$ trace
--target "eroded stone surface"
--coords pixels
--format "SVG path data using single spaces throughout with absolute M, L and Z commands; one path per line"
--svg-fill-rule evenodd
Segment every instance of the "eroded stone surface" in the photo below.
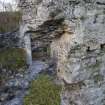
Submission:
M 31 81 L 35 79 L 38 75 L 39 73 L 47 69 L 47 70 L 50 69 L 49 64 L 45 63 L 47 62 L 37 61 L 33 61 L 33 62 L 30 68 L 27 70 L 26 71 L 24 74 L 25 75 L 19 74 L 15 77 L 9 80 L 5 83 L 5 86 L 0 88 L 0 105 L 23 105 L 24 96 L 26 95 Z
M 105 75 L 104 77 L 105 69 L 105 36 L 105 29 L 104 31 L 105 25 L 105 0 L 30 0 L 21 0 L 20 5 L 23 11 L 23 24 L 28 27 L 28 31 L 34 31 L 36 34 L 36 38 L 40 38 L 38 40 L 43 39 L 46 41 L 45 42 L 50 40 L 51 44 L 51 53 L 52 57 L 56 59 L 57 67 L 57 74 L 60 79 L 64 81 L 64 90 L 62 93 L 62 105 L 104 105 L 105 101 Z M 56 24 L 56 20 L 61 20 L 59 19 L 63 19 L 63 20 L 60 25 Z
M 19 32 L 18 29 L 16 30 L 12 31 L 14 32 L 9 32 L 4 34 L 0 34 L 0 50 L 7 48 L 17 47 L 21 47 L 22 45 L 22 43 L 20 43 L 20 39 L 21 40 L 19 36 Z

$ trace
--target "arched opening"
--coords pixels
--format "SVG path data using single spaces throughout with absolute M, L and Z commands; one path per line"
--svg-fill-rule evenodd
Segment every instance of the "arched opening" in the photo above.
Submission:
M 50 43 L 47 41 L 40 40 L 38 39 L 37 41 L 37 38 L 34 38 L 35 34 L 35 33 L 30 32 L 30 33 L 25 32 L 23 38 L 24 36 L 23 40 L 24 38 L 23 43 L 24 41 L 24 47 L 26 51 L 27 65 L 31 65 L 32 63 L 32 61 L 36 60 L 40 60 L 45 61 L 49 59 L 50 57 Z

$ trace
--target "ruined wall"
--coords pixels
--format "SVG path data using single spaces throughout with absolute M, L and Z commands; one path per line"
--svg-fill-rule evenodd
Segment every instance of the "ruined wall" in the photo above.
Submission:
M 22 43 L 20 43 L 20 39 L 21 40 L 19 36 L 19 32 L 20 31 L 16 30 L 15 31 L 2 34 L 0 34 L 0 48 L 1 52 L 3 49 L 10 48 L 15 48 L 18 47 L 16 48 L 22 47 Z
M 61 104 L 64 105 L 104 105 L 105 103 L 105 49 L 105 7 L 105 0 L 27 0 L 23 1 L 21 0 L 20 5 L 22 7 L 23 13 L 23 25 L 28 27 L 28 30 L 34 31 L 36 34 L 36 38 L 42 39 L 42 36 L 45 41 L 45 42 L 50 40 L 51 46 L 51 53 L 52 57 L 56 59 L 57 67 L 57 74 L 60 79 L 63 80 L 64 84 L 64 89 L 62 92 L 62 99 Z

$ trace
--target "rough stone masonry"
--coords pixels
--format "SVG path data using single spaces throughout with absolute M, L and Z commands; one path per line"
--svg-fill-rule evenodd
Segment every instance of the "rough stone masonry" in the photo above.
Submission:
M 105 0 L 20 0 L 20 5 L 23 15 L 22 20 L 22 26 L 24 30 L 24 33 L 31 32 L 29 33 L 34 32 L 36 36 L 35 37 L 36 39 L 43 40 L 44 42 L 48 41 L 51 46 L 51 55 L 55 60 L 56 58 L 57 70 L 57 74 L 60 79 L 64 82 L 64 87 L 61 94 L 61 105 L 105 105 Z

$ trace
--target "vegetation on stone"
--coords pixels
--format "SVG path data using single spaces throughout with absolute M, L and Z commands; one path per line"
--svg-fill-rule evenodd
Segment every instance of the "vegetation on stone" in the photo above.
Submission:
M 19 23 L 21 19 L 21 13 L 19 12 L 0 12 L 0 33 L 3 33 L 10 32 L 18 28 L 19 27 Z
M 47 75 L 39 75 L 37 79 L 33 81 L 32 80 L 31 86 L 29 90 L 29 94 L 24 98 L 24 105 L 60 105 L 60 95 L 61 87 L 56 85 L 52 82 L 52 78 Z
M 8 49 L 0 51 L 0 66 L 3 68 L 14 70 L 19 69 L 26 66 L 26 58 L 25 51 L 23 49 L 17 48 L 12 48 Z

